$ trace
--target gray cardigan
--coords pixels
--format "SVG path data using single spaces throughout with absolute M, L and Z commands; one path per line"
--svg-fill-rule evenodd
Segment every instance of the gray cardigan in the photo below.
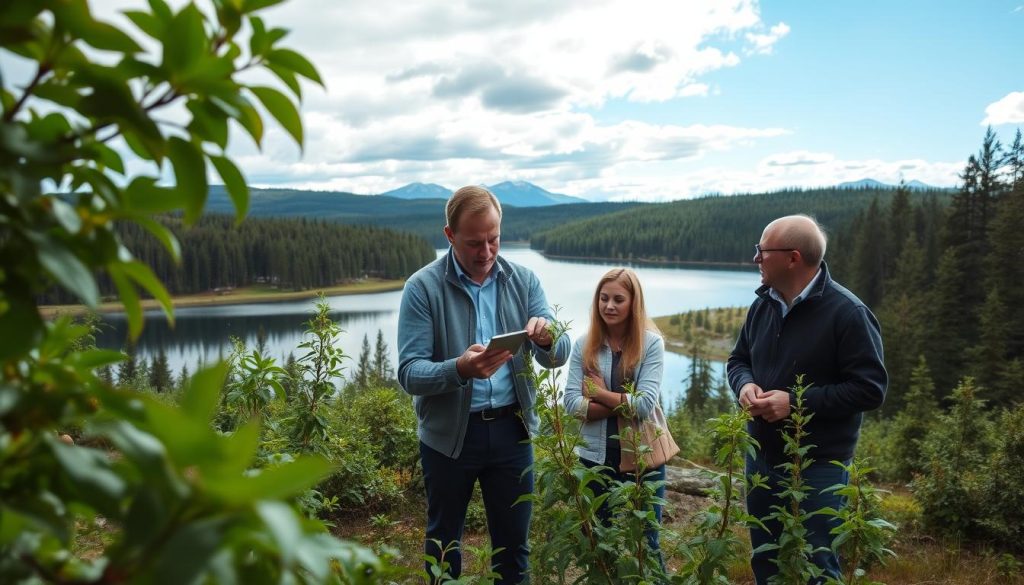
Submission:
M 458 357 L 474 342 L 475 314 L 472 298 L 458 279 L 453 252 L 449 252 L 413 274 L 405 284 L 400 308 L 398 325 L 399 381 L 404 390 L 412 395 L 418 420 L 418 437 L 424 444 L 450 457 L 458 457 L 461 452 L 469 418 L 472 385 L 458 376 L 455 364 Z M 519 330 L 525 327 L 530 317 L 539 316 L 551 320 L 552 314 L 538 279 L 531 270 L 510 262 L 499 256 L 497 260 L 502 270 L 497 282 L 497 325 L 500 332 Z M 523 410 L 523 418 L 530 433 L 536 433 L 540 423 L 535 410 L 536 390 L 522 374 L 525 370 L 524 349 L 532 349 L 536 362 L 544 367 L 559 367 L 567 360 L 570 348 L 569 338 L 564 336 L 547 351 L 531 342 L 518 351 L 510 362 L 517 399 Z
M 586 420 L 590 400 L 583 395 L 584 378 L 582 353 L 588 337 L 582 335 L 573 346 L 563 402 L 566 411 L 583 421 L 581 435 L 585 444 L 576 448 L 577 456 L 601 464 L 605 462 L 607 439 L 607 419 L 591 421 Z M 639 392 L 639 398 L 633 401 L 626 397 L 639 420 L 646 420 L 660 401 L 660 391 L 663 377 L 664 357 L 664 343 L 661 336 L 651 331 L 645 331 L 643 355 L 634 376 L 635 387 Z M 602 344 L 598 356 L 598 364 L 606 387 L 611 388 L 611 373 L 612 355 L 608 344 Z

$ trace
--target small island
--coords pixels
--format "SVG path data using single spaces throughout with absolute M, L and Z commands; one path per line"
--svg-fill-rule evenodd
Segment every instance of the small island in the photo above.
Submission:
M 715 361 L 726 361 L 733 346 L 746 317 L 747 307 L 727 307 L 723 308 L 706 308 L 669 315 L 654 317 L 654 321 L 664 336 L 666 350 L 679 354 L 693 356 L 696 352 L 700 358 Z

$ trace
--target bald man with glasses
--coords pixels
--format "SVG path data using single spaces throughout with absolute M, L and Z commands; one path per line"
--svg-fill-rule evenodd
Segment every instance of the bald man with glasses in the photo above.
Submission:
M 754 416 L 747 429 L 760 445 L 755 457 L 747 457 L 746 475 L 757 473 L 767 478 L 768 488 L 751 490 L 747 497 L 748 512 L 761 519 L 772 513 L 773 507 L 789 505 L 779 495 L 784 477 L 778 466 L 785 462 L 783 432 L 796 398 L 791 390 L 800 374 L 810 386 L 804 395 L 804 407 L 813 417 L 806 427 L 809 435 L 805 443 L 815 445 L 805 457 L 815 460 L 802 474 L 811 490 L 801 507 L 808 514 L 825 507 L 841 508 L 845 502 L 832 492 L 822 493 L 825 488 L 849 482 L 847 473 L 831 461 L 851 462 L 857 443 L 864 412 L 881 406 L 887 386 L 880 329 L 874 314 L 853 294 L 831 278 L 824 260 L 827 238 L 817 222 L 804 214 L 778 218 L 765 227 L 753 259 L 760 269 L 762 286 L 758 289 L 727 366 L 730 385 L 740 404 Z M 817 551 L 811 559 L 824 576 L 839 577 L 839 561 L 832 549 L 831 529 L 839 524 L 833 517 L 814 515 L 806 517 L 807 541 Z M 775 551 L 762 551 L 752 555 L 751 564 L 758 585 L 764 585 L 777 571 Z M 753 549 L 778 541 L 782 526 L 775 520 L 750 530 Z

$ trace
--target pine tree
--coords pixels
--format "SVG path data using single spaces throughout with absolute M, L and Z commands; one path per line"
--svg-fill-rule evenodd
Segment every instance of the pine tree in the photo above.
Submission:
M 176 382 L 176 388 L 179 392 L 187 388 L 191 380 L 191 375 L 187 363 L 183 364 Z
M 153 358 L 148 377 L 149 386 L 158 392 L 163 392 L 169 390 L 172 386 L 172 377 L 165 352 L 162 350 Z
M 715 384 L 711 402 L 712 411 L 711 415 L 716 416 L 720 414 L 733 412 L 736 408 L 736 400 L 729 386 L 727 376 L 724 371 L 721 377 L 720 376 Z
M 851 288 L 868 307 L 877 307 L 883 298 L 884 289 L 886 258 L 885 244 L 887 232 L 885 223 L 882 218 L 879 202 L 877 196 L 872 202 L 862 222 L 862 227 L 856 234 L 852 270 Z
M 928 294 L 926 327 L 925 338 L 929 340 L 925 347 L 925 355 L 934 373 L 937 395 L 940 399 L 949 393 L 956 384 L 963 370 L 963 348 L 971 345 L 965 330 L 965 321 L 971 320 L 962 300 L 962 261 L 957 252 L 957 248 L 949 248 L 942 254 L 932 289 Z
M 367 335 L 365 333 L 354 379 L 354 383 L 358 389 L 365 389 L 368 387 L 372 370 L 371 355 L 371 350 Z
M 981 148 L 976 156 L 971 156 L 961 176 L 964 184 L 953 199 L 945 231 L 945 245 L 955 250 L 960 263 L 957 286 L 960 308 L 970 313 L 984 302 L 985 291 L 978 283 L 984 283 L 986 261 L 988 256 L 990 223 L 996 212 L 997 202 L 1004 187 L 999 178 L 999 170 L 1002 160 L 1002 148 L 992 129 L 988 128 Z M 963 319 L 959 329 L 958 340 L 965 346 L 976 344 L 977 328 L 974 319 Z M 938 362 L 930 361 L 934 365 L 938 366 Z
M 123 351 L 127 358 L 118 364 L 117 377 L 117 381 L 118 385 L 123 387 L 133 384 L 138 368 L 135 348 L 134 344 L 129 343 Z
M 912 475 L 923 471 L 927 466 L 922 453 L 922 442 L 935 423 L 940 411 L 935 398 L 934 384 L 930 376 L 930 372 L 924 356 L 919 356 L 918 362 L 912 373 L 910 386 L 906 396 L 906 405 L 896 416 L 893 422 L 893 431 L 895 438 L 892 444 L 894 451 L 893 458 L 899 479 L 910 479 Z
M 382 330 L 378 329 L 372 367 L 374 382 L 380 385 L 385 385 L 390 383 L 394 377 L 393 369 L 389 358 L 388 347 L 383 336 Z
M 896 269 L 896 261 L 901 254 L 905 242 L 912 236 L 916 242 L 916 235 L 913 224 L 914 220 L 913 211 L 910 200 L 910 191 L 902 178 L 890 202 L 886 251 L 883 258 L 886 263 L 885 274 L 887 278 L 891 278 Z
M 684 406 L 692 415 L 703 414 L 711 398 L 712 384 L 710 363 L 706 356 L 706 339 L 703 334 L 699 334 L 695 336 L 690 355 L 690 371 Z
M 913 233 L 907 235 L 901 254 L 896 261 L 893 274 L 886 286 L 887 291 L 878 313 L 884 336 L 886 366 L 889 376 L 889 385 L 883 412 L 887 414 L 897 412 L 902 408 L 904 397 L 911 381 L 911 374 L 921 350 L 925 332 L 926 306 L 924 255 Z
M 1006 305 L 1002 301 L 999 288 L 989 290 L 984 304 L 979 311 L 980 334 L 978 344 L 968 349 L 967 354 L 969 362 L 968 367 L 980 387 L 980 392 L 991 405 L 1006 406 L 1019 400 L 1016 390 L 1019 380 L 1009 387 L 1003 387 L 1004 378 L 1003 373 L 1008 361 L 1006 353 L 1009 334 L 1008 313 Z
M 985 288 L 990 289 L 998 288 L 1004 304 L 1007 308 L 1008 333 L 1006 352 L 1010 358 L 1024 357 L 1024 289 L 1021 285 L 1024 281 L 1024 180 L 1018 179 L 1016 187 L 1001 199 L 990 232 L 990 245 L 985 267 L 986 271 Z
M 287 375 L 282 380 L 282 384 L 284 388 L 287 399 L 290 400 L 294 396 L 298 389 L 301 373 L 299 365 L 293 352 L 290 352 L 283 362 L 285 362 L 284 369 Z
M 1024 183 L 1024 138 L 1022 138 L 1022 131 L 1018 127 L 1012 145 L 1008 148 L 1005 156 L 1001 164 L 1005 170 L 1005 180 L 1009 188 L 1014 189 Z

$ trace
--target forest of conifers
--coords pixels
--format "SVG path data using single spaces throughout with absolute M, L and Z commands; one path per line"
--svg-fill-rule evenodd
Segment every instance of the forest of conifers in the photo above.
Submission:
M 289 189 L 252 189 L 249 213 L 249 217 L 312 217 L 357 225 L 378 225 L 419 235 L 439 249 L 448 245 L 443 234 L 445 199 L 418 199 L 408 200 L 385 196 L 370 196 L 339 192 L 320 192 Z M 598 202 L 587 204 L 565 204 L 542 207 L 523 207 L 503 206 L 502 237 L 504 241 L 526 241 L 536 232 L 559 227 L 581 219 L 613 213 L 641 205 L 637 203 Z M 208 201 L 208 212 L 230 214 L 234 208 L 231 200 L 222 186 L 211 186 Z
M 284 290 L 299 290 L 336 285 L 347 280 L 369 277 L 397 279 L 406 277 L 435 257 L 434 247 L 416 235 L 375 226 L 355 226 L 305 218 L 268 219 L 264 218 L 249 219 L 237 225 L 232 215 L 203 216 L 194 226 L 182 229 L 180 217 L 163 217 L 158 220 L 171 228 L 181 243 L 182 261 L 180 266 L 176 265 L 154 237 L 134 223 L 120 226 L 124 243 L 138 259 L 150 266 L 171 294 L 190 294 L 222 287 L 239 287 L 262 283 L 275 285 Z M 41 302 L 52 303 L 73 302 L 70 296 L 63 288 L 46 294 Z M 114 290 L 109 280 L 101 277 L 99 281 L 103 294 L 111 294 Z
M 724 196 L 711 196 L 656 205 L 647 205 L 612 215 L 593 218 L 531 235 L 531 246 L 549 255 L 694 262 L 715 262 L 738 263 L 749 262 L 762 229 L 771 220 L 784 215 L 796 213 L 812 214 L 831 231 L 848 224 L 875 199 L 888 200 L 894 192 L 892 188 L 844 189 L 832 187 L 819 189 L 793 189 L 773 193 Z M 940 207 L 949 199 L 949 190 L 911 191 L 910 196 L 914 202 L 932 201 L 933 213 L 941 213 Z

